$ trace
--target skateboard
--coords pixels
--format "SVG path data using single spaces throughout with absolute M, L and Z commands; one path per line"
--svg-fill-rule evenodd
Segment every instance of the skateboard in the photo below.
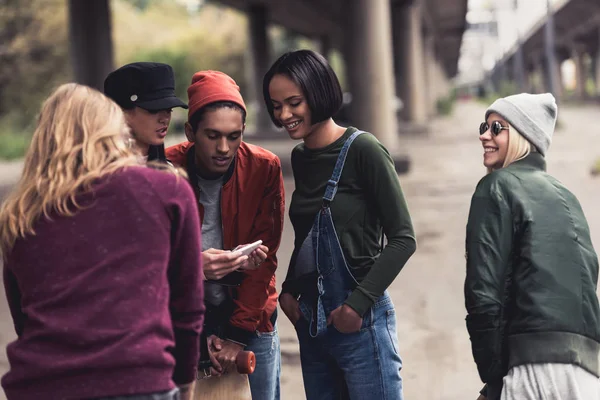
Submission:
M 237 371 L 230 371 L 220 376 L 210 377 L 212 376 L 204 376 L 203 372 L 199 370 L 199 376 L 196 382 L 194 396 L 194 400 L 252 400 L 249 382 L 248 374 L 253 373 L 256 365 L 256 361 L 255 354 L 250 351 L 240 351 L 236 358 L 236 367 Z

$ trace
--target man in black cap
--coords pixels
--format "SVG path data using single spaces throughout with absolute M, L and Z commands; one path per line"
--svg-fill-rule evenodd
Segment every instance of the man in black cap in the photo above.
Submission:
M 185 102 L 175 96 L 175 81 L 172 67 L 166 64 L 150 62 L 137 62 L 122 66 L 108 75 L 104 82 L 104 93 L 119 105 L 123 109 L 128 124 L 142 155 L 147 157 L 148 161 L 155 160 L 166 161 L 164 153 L 164 143 L 171 117 L 171 112 L 174 107 L 188 108 Z

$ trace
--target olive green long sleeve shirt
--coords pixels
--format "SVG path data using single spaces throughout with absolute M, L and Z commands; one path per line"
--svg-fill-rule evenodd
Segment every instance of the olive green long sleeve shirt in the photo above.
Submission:
M 385 148 L 373 135 L 367 133 L 358 136 L 350 147 L 338 187 L 336 196 L 331 204 L 331 210 L 337 233 L 347 263 L 359 284 L 345 302 L 362 316 L 387 289 L 416 249 L 416 240 L 409 212 L 391 156 Z M 357 129 L 350 127 L 337 141 L 322 149 L 308 149 L 302 144 L 295 147 L 292 153 L 292 167 L 294 172 L 295 188 L 290 206 L 289 214 L 295 233 L 295 246 L 283 291 L 298 295 L 313 290 L 307 286 L 317 283 L 294 278 L 295 261 L 299 250 L 312 226 L 315 216 L 321 207 L 326 184 L 331 177 L 337 158 L 345 142 Z M 387 239 L 387 244 L 381 249 L 382 231 Z

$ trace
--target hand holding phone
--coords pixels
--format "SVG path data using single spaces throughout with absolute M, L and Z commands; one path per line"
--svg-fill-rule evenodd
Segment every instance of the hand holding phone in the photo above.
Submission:
M 242 252 L 240 253 L 243 255 L 248 256 L 262 244 L 262 240 L 259 240 L 253 243 L 244 245 L 240 245 L 233 249 L 232 251 Z
M 268 247 L 263 244 L 261 240 L 254 242 L 255 243 L 240 245 L 231 251 L 240 254 L 244 257 L 247 253 L 247 259 L 240 268 L 240 270 L 251 271 L 259 268 L 263 261 L 265 261 L 268 256 Z
M 207 280 L 219 280 L 232 272 L 237 270 L 248 263 L 248 256 L 245 256 L 239 253 L 235 253 L 230 251 L 215 249 L 211 248 L 202 252 L 203 271 Z

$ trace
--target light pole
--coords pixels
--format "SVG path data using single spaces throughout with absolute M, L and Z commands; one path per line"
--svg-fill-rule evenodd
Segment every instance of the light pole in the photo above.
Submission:
M 546 0 L 547 12 L 547 19 L 545 27 L 545 48 L 548 76 L 548 89 L 558 100 L 558 90 L 560 82 L 557 82 L 556 69 L 555 38 L 555 33 L 553 12 L 550 0 Z
M 515 54 L 514 65 L 514 73 L 517 84 L 519 88 L 524 88 L 526 83 L 525 80 L 525 71 L 523 55 L 522 46 L 522 39 L 519 27 L 518 10 L 518 0 L 514 0 L 513 6 L 513 10 L 515 15 L 515 19 L 517 32 L 517 45 Z

